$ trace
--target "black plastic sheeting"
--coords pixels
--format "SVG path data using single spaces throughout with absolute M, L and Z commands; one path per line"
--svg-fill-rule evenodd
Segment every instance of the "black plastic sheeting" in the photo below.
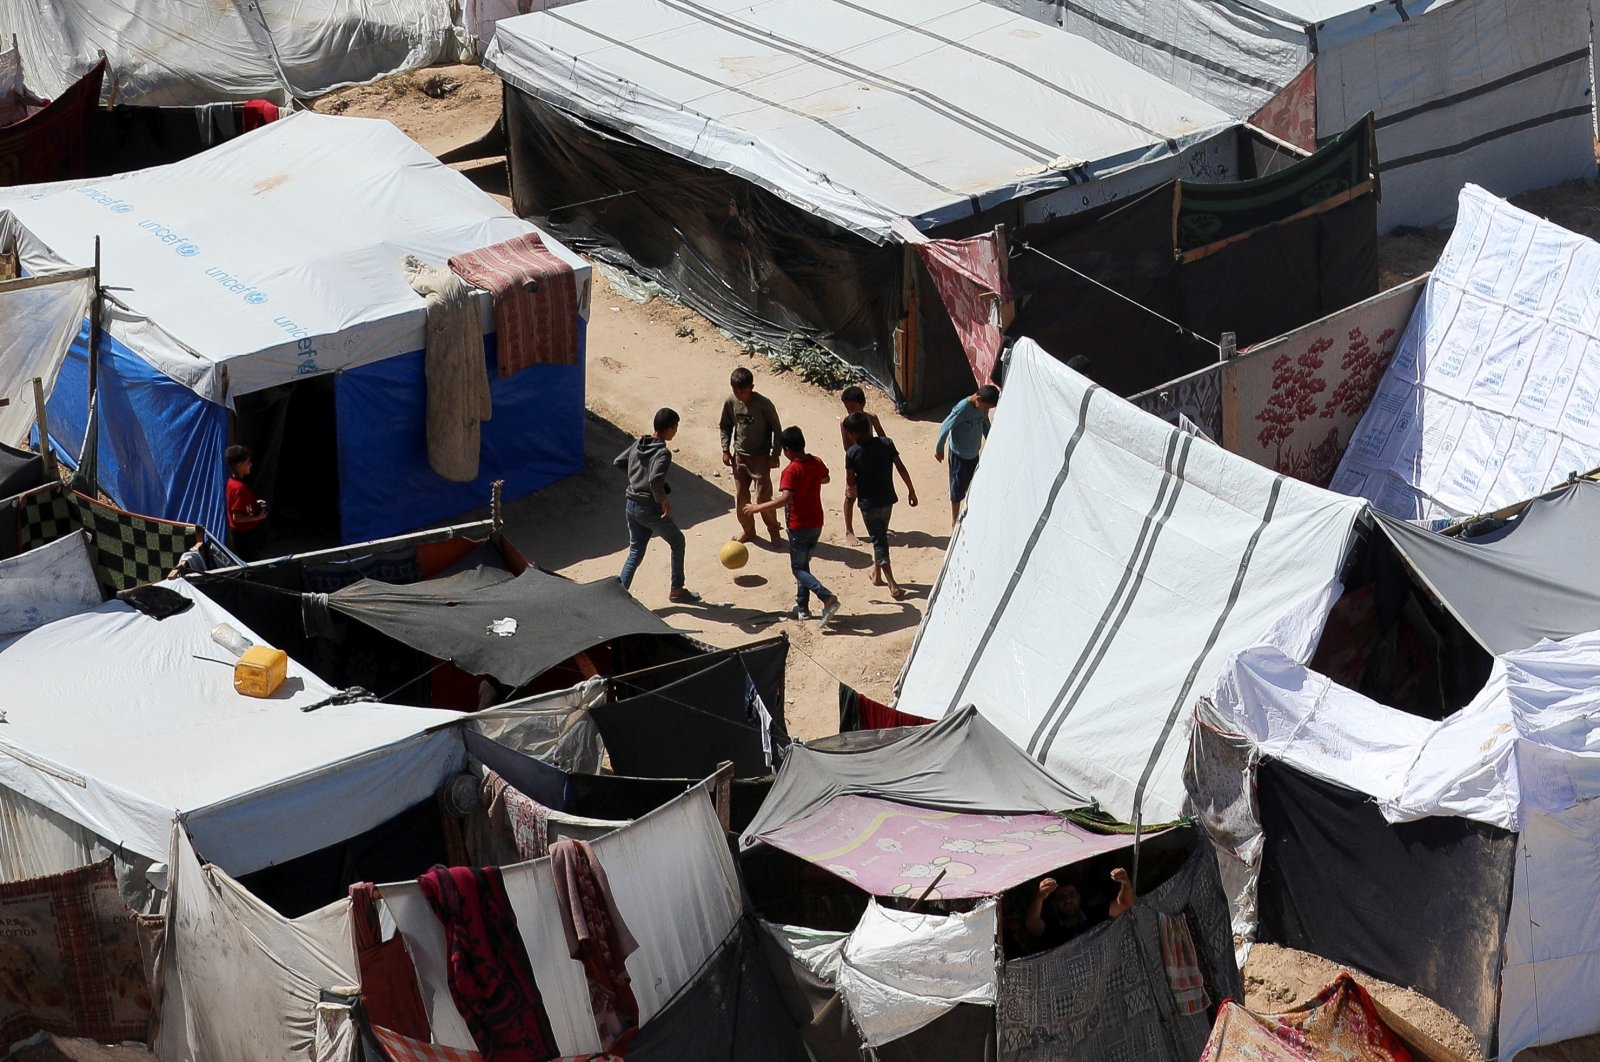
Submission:
M 329 607 L 358 620 L 423 653 L 452 662 L 469 674 L 487 675 L 516 688 L 588 648 L 628 635 L 651 634 L 677 638 L 677 632 L 631 597 L 616 579 L 609 577 L 581 584 L 531 568 L 513 579 L 504 570 L 481 567 L 452 576 L 403 586 L 365 579 L 329 596 Z M 490 627 L 507 619 L 515 621 L 514 633 L 504 636 L 491 632 Z
M 628 269 L 656 281 L 686 303 L 741 338 L 753 337 L 780 347 L 796 334 L 862 367 L 876 381 L 888 387 L 893 379 L 892 333 L 901 308 L 903 250 L 897 245 L 877 246 L 734 175 L 707 168 L 609 131 L 506 85 L 504 90 L 513 204 L 519 216 L 536 217 L 558 237 L 599 260 Z
M 1353 191 L 1361 171 L 1373 166 L 1365 121 L 1316 154 L 1269 176 L 1233 185 L 1194 185 L 1176 181 L 1106 207 L 1026 227 L 1012 239 L 1060 261 L 1211 342 L 1203 342 L 1179 332 L 1174 326 L 1038 254 L 1025 251 L 1012 257 L 1010 278 L 1019 307 L 1007 335 L 1028 336 L 1063 361 L 1081 354 L 1091 359 L 1085 374 L 1120 395 L 1134 395 L 1216 362 L 1221 333 L 1234 331 L 1238 347 L 1270 339 L 1377 293 L 1376 194 L 1369 192 L 1306 217 L 1293 216 Z M 1178 252 L 1232 238 L 1236 241 L 1192 261 L 1179 262 Z
M 1495 1058 L 1501 960 L 1517 838 L 1516 834 L 1463 818 L 1437 817 L 1391 825 L 1364 795 L 1304 775 L 1285 765 L 1265 760 L 1257 770 L 1257 790 L 1265 842 L 1258 888 L 1259 940 L 1308 951 L 1391 982 L 1413 987 L 1457 1015 L 1473 1033 L 1486 1057 Z
M 0 499 L 10 498 L 20 493 L 34 489 L 44 482 L 43 462 L 41 456 L 27 451 L 0 444 Z
M 806 1053 L 756 939 L 759 932 L 744 918 L 706 962 L 700 971 L 662 1010 L 645 1023 L 627 1051 L 628 1062 L 747 1062 L 758 1059 L 773 1062 L 806 1062 Z
M 650 778 L 708 777 L 723 760 L 733 761 L 737 778 L 753 778 L 772 774 L 763 746 L 762 725 L 751 709 L 750 691 L 758 692 L 772 719 L 770 741 L 775 758 L 789 742 L 783 719 L 784 672 L 788 646 L 785 640 L 726 656 L 678 680 L 633 697 L 625 697 L 627 678 L 617 680 L 613 702 L 590 710 L 604 740 L 612 769 L 620 774 Z

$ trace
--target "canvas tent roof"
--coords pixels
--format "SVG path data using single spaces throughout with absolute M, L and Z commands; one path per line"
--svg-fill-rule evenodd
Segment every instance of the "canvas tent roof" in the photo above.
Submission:
M 1491 511 L 1545 492 L 1571 474 L 1600 467 L 1600 296 L 1600 244 L 1536 217 L 1471 184 L 1460 192 L 1457 222 L 1402 339 L 1331 483 L 1334 490 L 1368 498 L 1376 508 L 1402 518 L 1453 518 Z
M 1463 894 L 1445 906 L 1458 918 L 1480 917 L 1504 928 L 1504 961 L 1498 988 L 1498 1035 L 1500 1057 L 1512 1057 L 1522 1048 L 1600 1031 L 1600 1021 L 1589 999 L 1595 971 L 1600 969 L 1600 929 L 1591 917 L 1593 885 L 1600 871 L 1600 755 L 1594 751 L 1600 726 L 1600 633 L 1588 633 L 1559 642 L 1548 641 L 1497 656 L 1488 684 L 1467 707 L 1437 723 L 1381 706 L 1289 660 L 1275 649 L 1254 647 L 1231 658 L 1213 695 L 1214 713 L 1222 729 L 1242 736 L 1259 756 L 1354 792 L 1363 803 L 1374 803 L 1387 823 L 1434 823 L 1463 818 L 1517 832 L 1509 911 L 1473 915 L 1459 873 L 1449 883 Z M 1472 980 L 1464 970 L 1438 971 L 1438 977 L 1461 985 Z M 1395 952 L 1397 928 L 1389 925 L 1390 937 L 1380 947 Z M 1384 933 L 1382 918 L 1363 928 L 1363 934 Z M 1361 852 L 1358 837 L 1340 836 L 1353 852 Z M 1475 938 L 1462 945 L 1476 954 L 1485 944 Z
M 235 693 L 226 654 L 209 637 L 217 623 L 244 626 L 197 591 L 181 583 L 162 584 L 195 602 L 191 608 L 160 622 L 117 600 L 0 642 L 0 708 L 6 715 L 0 739 L 0 782 L 141 856 L 163 863 L 169 858 L 173 820 L 182 817 L 204 857 L 239 875 L 332 843 L 372 826 L 428 795 L 461 760 L 461 739 L 453 733 L 426 733 L 456 718 L 454 713 L 378 704 L 331 705 L 304 712 L 336 692 L 292 661 L 285 686 L 271 699 L 254 699 Z
M 749 3 L 744 0 L 588 0 L 500 22 L 484 62 L 511 85 L 554 105 L 700 164 L 733 172 L 873 242 L 887 242 L 893 220 L 904 215 L 922 229 L 957 220 L 1021 195 L 1094 181 L 1106 186 L 1103 199 L 1149 186 L 1175 174 L 1146 167 L 1230 131 L 1236 124 L 1221 112 L 1089 43 L 972 0 L 880 0 L 870 5 L 834 0 Z
M 1278 624 L 1278 638 L 1298 656 L 1313 649 L 1362 503 L 1289 479 L 1176 429 L 1096 386 L 1024 338 L 1013 350 L 1004 393 L 972 493 L 901 680 L 896 708 L 935 719 L 970 704 L 1054 774 L 1126 822 L 1142 802 L 1144 821 L 1176 820 L 1184 802 L 1181 769 L 1194 696 L 1207 689 L 1230 652 L 1259 641 Z
M 851 794 L 879 797 L 905 804 L 949 810 L 995 813 L 1057 812 L 1084 807 L 1089 803 L 1030 760 L 990 722 L 971 709 L 963 709 L 890 743 L 871 748 L 825 751 L 793 745 L 767 801 L 741 837 L 742 846 L 752 846 L 761 834 L 786 826 L 824 807 L 836 797 Z
M 1383 514 L 1375 514 L 1384 533 L 1429 589 L 1489 652 L 1498 654 L 1525 648 L 1547 638 L 1560 639 L 1600 628 L 1600 545 L 1594 530 L 1600 526 L 1600 483 L 1581 479 L 1563 492 L 1533 501 L 1506 527 L 1480 537 L 1446 537 Z
M 302 112 L 170 166 L 81 182 L 0 189 L 0 244 L 18 234 L 23 268 L 34 274 L 93 264 L 96 236 L 102 240 L 103 280 L 126 310 L 110 313 L 106 331 L 158 369 L 212 402 L 231 404 L 232 397 L 315 373 L 336 372 L 424 348 L 426 307 L 400 271 L 400 258 L 409 252 L 438 267 L 450 256 L 536 231 L 387 122 Z M 548 236 L 545 244 L 578 271 L 579 313 L 587 316 L 588 266 Z M 484 296 L 485 332 L 494 331 Z

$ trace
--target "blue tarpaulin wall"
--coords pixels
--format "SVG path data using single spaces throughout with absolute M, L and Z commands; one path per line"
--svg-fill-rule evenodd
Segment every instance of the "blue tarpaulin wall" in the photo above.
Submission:
M 481 426 L 480 476 L 472 483 L 453 483 L 432 472 L 426 453 L 424 355 L 420 351 L 369 364 L 338 375 L 335 388 L 338 429 L 341 538 L 348 544 L 392 535 L 488 506 L 492 481 L 503 478 L 505 499 L 517 498 L 584 469 L 584 329 L 580 328 L 578 364 L 569 366 L 533 365 L 502 379 L 495 366 L 495 336 L 484 337 L 494 415 Z
M 224 492 L 226 476 L 222 455 L 228 443 L 229 412 L 158 371 L 114 337 L 100 336 L 98 473 L 99 487 L 120 507 L 133 513 L 198 524 L 219 537 L 225 530 Z M 87 320 L 64 358 L 47 406 L 52 445 L 65 463 L 74 468 L 84 441 L 88 417 Z
M 451 483 L 431 471 L 426 455 L 424 354 L 420 350 L 340 373 L 335 383 L 341 540 L 348 543 L 380 538 L 444 520 L 487 505 L 493 480 L 505 480 L 505 499 L 517 498 L 584 469 L 584 333 L 580 328 L 580 357 L 574 366 L 533 366 L 501 379 L 494 365 L 495 336 L 484 337 L 494 414 L 482 427 L 480 475 L 472 484 Z M 225 471 L 222 455 L 229 441 L 229 413 L 156 370 L 115 338 L 101 335 L 98 486 L 121 508 L 144 515 L 200 524 L 218 536 L 225 533 Z M 87 321 L 64 360 L 47 406 L 52 444 L 65 462 L 75 466 L 88 420 Z

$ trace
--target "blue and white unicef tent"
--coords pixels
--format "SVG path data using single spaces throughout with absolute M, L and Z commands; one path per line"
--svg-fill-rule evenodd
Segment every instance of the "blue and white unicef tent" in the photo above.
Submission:
M 471 483 L 449 482 L 429 468 L 426 443 L 424 357 L 426 309 L 399 266 L 406 253 L 441 267 L 449 256 L 536 231 L 386 122 L 301 113 L 180 163 L 108 178 L 0 190 L 0 248 L 15 246 L 26 274 L 45 274 L 90 265 L 100 236 L 103 284 L 109 288 L 98 361 L 98 475 L 101 488 L 127 510 L 223 529 L 226 472 L 221 457 L 245 408 L 274 428 L 281 445 L 280 485 L 299 477 L 324 477 L 335 492 L 343 540 L 375 539 L 485 505 L 492 481 L 503 478 L 508 499 L 528 493 L 583 468 L 583 331 L 588 314 L 589 270 L 583 260 L 546 235 L 546 246 L 578 271 L 579 357 L 574 365 L 534 365 L 502 378 L 494 369 L 494 321 L 487 294 L 480 294 L 494 413 L 482 426 L 479 478 Z M 69 463 L 79 455 L 89 418 L 87 320 L 57 376 L 47 407 L 52 445 Z M 292 384 L 319 379 L 317 400 L 294 401 Z

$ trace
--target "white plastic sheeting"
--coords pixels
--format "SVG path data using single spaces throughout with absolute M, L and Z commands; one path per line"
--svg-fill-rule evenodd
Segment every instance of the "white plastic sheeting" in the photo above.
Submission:
M 0 638 L 17 635 L 98 606 L 104 599 L 90 558 L 88 535 L 81 531 L 5 560 L 0 560 Z
M 658 1013 L 693 976 L 736 926 L 743 911 L 737 873 L 707 791 L 699 786 L 618 830 L 589 842 L 604 868 L 620 914 L 639 945 L 626 961 L 642 1024 Z M 561 1053 L 597 1052 L 601 1049 L 582 964 L 568 956 L 549 858 L 504 867 L 503 880 Z M 475 1043 L 450 995 L 444 930 L 414 881 L 381 886 L 381 895 L 412 956 L 436 1043 L 473 1050 Z
M 1496 658 L 1489 682 L 1466 708 L 1436 723 L 1378 705 L 1283 657 L 1271 648 L 1251 648 L 1232 659 L 1214 694 L 1214 710 L 1221 729 L 1240 734 L 1261 754 L 1371 797 L 1391 823 L 1433 816 L 1461 816 L 1519 832 L 1506 939 L 1499 1021 L 1500 1056 L 1510 1058 L 1525 1047 L 1600 1032 L 1600 1014 L 1593 1005 L 1593 986 L 1600 975 L 1600 921 L 1593 902 L 1594 883 L 1600 880 L 1600 682 L 1599 631 L 1558 642 L 1547 641 Z
M 1196 696 L 1209 690 L 1228 654 L 1271 636 L 1297 659 L 1310 654 L 1325 617 L 1351 528 L 1363 503 L 1288 479 L 1169 426 L 1094 385 L 1024 338 L 1014 347 L 1003 396 L 970 499 L 900 683 L 899 709 L 937 719 L 969 703 L 1064 782 L 1126 821 L 1141 802 L 1145 822 L 1179 818 L 1184 798 L 1181 772 Z
M 91 274 L 80 271 L 49 278 L 30 278 L 0 283 L 0 398 L 9 399 L 10 405 L 0 407 L 0 443 L 11 445 L 22 443 L 35 423 L 36 413 L 31 381 L 39 377 L 46 397 L 52 389 L 63 358 L 85 320 L 93 294 Z
M 601 678 L 590 678 L 570 688 L 510 702 L 463 716 L 464 725 L 498 743 L 572 772 L 600 773 L 605 752 L 603 739 L 588 710 L 607 701 L 607 682 Z
M 751 4 L 746 0 L 587 0 L 501 22 L 484 61 L 510 84 L 546 102 L 705 166 L 732 172 L 877 243 L 889 240 L 891 223 L 904 215 L 921 229 L 962 218 L 1022 195 L 1073 185 L 1089 204 L 1127 195 L 1177 175 L 1157 165 L 1218 137 L 1232 140 L 1235 123 L 1220 111 L 1086 42 L 970 0 L 791 0 Z
M 1380 226 L 1429 225 L 1447 220 L 1457 189 L 1470 180 L 1507 195 L 1593 174 L 1588 0 L 1406 0 L 1404 4 L 1363 0 L 1285 0 L 1239 3 L 1229 0 L 989 0 L 1093 41 L 1115 54 L 1239 118 L 1248 118 L 1315 59 L 1316 134 L 1327 139 L 1373 111 L 1383 175 Z
M 0 735 L 0 782 L 118 845 L 154 861 L 167 861 L 174 818 L 187 815 L 200 853 L 237 876 L 316 849 L 369 829 L 430 793 L 465 761 L 456 732 L 425 733 L 458 717 L 454 713 L 382 704 L 331 705 L 307 712 L 301 710 L 328 699 L 335 691 L 291 660 L 285 686 L 271 699 L 246 698 L 232 689 L 232 663 L 209 636 L 215 625 L 226 621 L 257 637 L 205 596 L 181 583 L 162 584 L 195 601 L 189 610 L 158 622 L 117 600 L 0 642 L 0 687 L 6 719 Z
M 872 900 L 853 932 L 844 940 L 837 985 L 868 1045 L 874 1048 L 919 1029 L 961 1002 L 995 1005 L 998 992 L 996 958 L 997 902 L 988 900 L 968 913 L 947 915 L 909 913 L 883 908 Z
M 110 316 L 106 331 L 156 368 L 212 402 L 231 404 L 232 397 L 313 374 L 343 370 L 425 348 L 426 307 L 398 266 L 405 253 L 441 267 L 450 256 L 535 231 L 387 122 L 305 113 L 294 115 L 179 163 L 91 181 L 0 189 L 0 237 L 19 232 L 23 267 L 33 272 L 93 262 L 96 235 L 103 243 L 103 279 L 130 313 Z M 548 249 L 578 270 L 579 315 L 587 316 L 589 270 L 579 257 L 541 233 Z M 485 333 L 495 330 L 486 293 L 479 298 Z
M 296 919 L 285 919 L 215 867 L 202 865 L 181 828 L 174 830 L 173 883 L 166 945 L 163 953 L 164 975 L 157 1053 L 164 1062 L 287 1062 L 351 1062 L 360 1057 L 350 1036 L 323 1042 L 344 1045 L 343 1053 L 317 1054 L 320 993 L 330 989 L 352 996 L 361 984 L 348 897 Z
M 1538 495 L 1573 473 L 1600 467 L 1600 245 L 1529 214 L 1473 185 L 1462 190 L 1457 224 L 1368 409 L 1356 429 L 1331 485 L 1336 490 L 1370 499 L 1378 509 L 1403 519 L 1465 516 L 1493 510 Z
M 314 4 L 291 0 L 97 0 L 91 3 L 42 3 L 37 0 L 0 0 L 0 40 L 17 35 L 30 88 L 52 98 L 97 63 L 102 50 L 110 62 L 105 93 L 118 102 L 148 106 L 195 106 L 216 102 L 266 98 L 281 102 L 454 57 L 457 51 L 448 0 L 323 0 Z

